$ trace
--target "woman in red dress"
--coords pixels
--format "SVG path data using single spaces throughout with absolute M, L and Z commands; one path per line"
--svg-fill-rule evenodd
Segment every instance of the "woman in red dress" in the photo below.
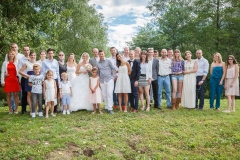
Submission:
M 20 87 L 19 82 L 17 76 L 17 59 L 16 55 L 14 51 L 10 51 L 8 54 L 8 58 L 7 61 L 4 61 L 2 66 L 1 79 L 1 84 L 4 88 L 4 92 L 6 92 L 6 97 L 9 109 L 9 114 L 12 114 L 13 112 L 11 104 L 11 92 L 13 92 L 16 106 L 14 113 L 17 114 L 18 112 L 18 105 L 19 101 L 18 92 L 20 91 Z

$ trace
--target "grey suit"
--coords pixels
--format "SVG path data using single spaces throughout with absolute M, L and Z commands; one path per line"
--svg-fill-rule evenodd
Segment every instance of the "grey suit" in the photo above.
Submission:
M 94 57 L 92 58 L 90 58 L 89 62 L 92 66 L 93 67 L 97 67 L 97 63 L 98 63 L 96 58 Z
M 153 58 L 152 61 L 152 85 L 151 85 L 153 93 L 154 102 L 154 106 L 155 108 L 159 108 L 158 99 L 158 80 L 159 64 L 159 60 L 155 58 Z

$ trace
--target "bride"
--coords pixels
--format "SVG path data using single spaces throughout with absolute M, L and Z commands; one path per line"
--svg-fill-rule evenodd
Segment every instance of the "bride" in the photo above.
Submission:
M 84 110 L 84 109 L 87 110 L 92 111 L 93 109 L 93 108 L 92 104 L 88 102 L 88 97 L 87 97 L 90 90 L 89 87 L 89 77 L 88 73 L 89 71 L 87 68 L 87 66 L 91 65 L 89 63 L 89 54 L 85 52 L 84 52 L 81 57 L 79 64 L 77 65 L 76 72 L 77 77 L 73 80 L 72 85 L 72 93 L 73 95 L 71 99 L 70 105 L 70 109 L 71 111 Z

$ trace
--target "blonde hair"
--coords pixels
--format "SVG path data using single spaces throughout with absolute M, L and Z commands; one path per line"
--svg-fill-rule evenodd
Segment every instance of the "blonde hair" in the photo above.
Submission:
M 39 67 L 40 69 L 40 65 L 38 64 L 34 64 L 33 66 L 33 70 L 34 68 L 38 68 Z
M 47 75 L 51 73 L 52 73 L 53 76 L 54 74 L 55 73 L 51 70 L 49 70 L 46 72 L 45 79 L 47 79 Z
M 9 62 L 9 55 L 10 53 L 14 54 L 13 62 L 17 62 L 16 53 L 15 52 L 11 50 L 11 51 L 8 52 L 8 56 L 7 57 Z
M 188 49 L 185 53 L 185 57 L 189 52 L 189 54 L 193 55 L 192 54 Z
M 60 75 L 62 76 L 66 75 L 67 76 L 69 75 L 65 72 L 64 72 Z
M 174 61 L 178 60 L 177 59 L 175 53 L 179 53 L 179 58 L 178 58 L 181 62 L 183 59 L 181 55 L 181 53 L 179 49 L 176 49 L 175 51 L 174 49 L 173 60 Z
M 224 62 L 222 61 L 222 57 L 220 53 L 219 52 L 215 52 L 217 53 L 214 53 L 214 57 L 215 55 L 218 56 L 218 62 L 220 63 Z M 213 61 L 215 62 L 214 58 Z

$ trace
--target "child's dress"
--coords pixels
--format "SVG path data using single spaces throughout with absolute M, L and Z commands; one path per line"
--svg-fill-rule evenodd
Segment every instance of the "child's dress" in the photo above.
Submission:
M 54 83 L 55 81 L 52 79 L 51 81 L 45 80 L 46 88 L 46 97 L 45 101 L 46 103 L 51 101 L 55 101 L 56 100 L 54 96 L 55 96 L 55 92 Z
M 102 102 L 101 91 L 99 87 L 99 85 L 94 93 L 92 93 L 90 89 L 88 98 L 89 102 L 93 104 L 100 103 Z M 90 77 L 91 84 L 91 88 L 94 89 L 97 84 L 99 77 L 95 77 L 97 78 Z

